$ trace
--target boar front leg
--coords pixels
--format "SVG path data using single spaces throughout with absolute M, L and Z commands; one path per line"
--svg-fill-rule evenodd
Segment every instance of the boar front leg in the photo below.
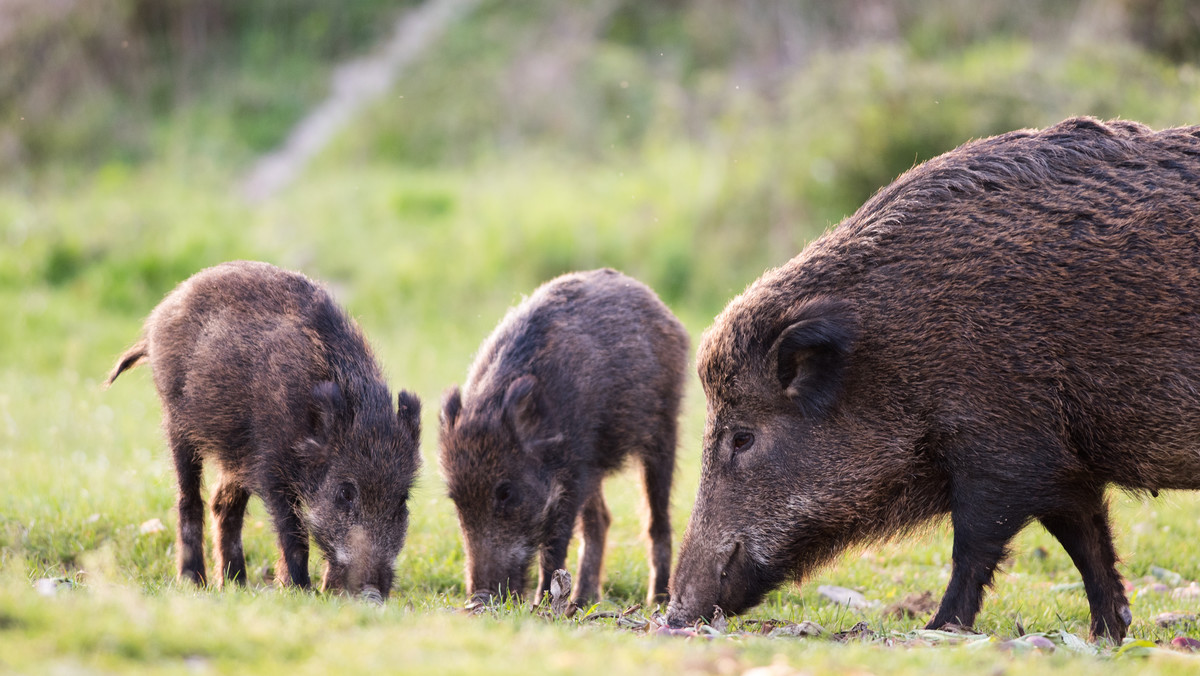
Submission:
M 997 566 L 1006 554 L 1008 544 L 1018 531 L 1025 526 L 1036 511 L 1022 502 L 1031 491 L 1003 481 L 1003 477 L 993 476 L 958 477 L 952 489 L 951 514 L 953 533 L 952 575 L 939 609 L 926 628 L 939 629 L 948 624 L 971 627 L 980 608 L 986 587 L 990 586 Z
M 1107 638 L 1120 646 L 1132 618 L 1120 574 L 1116 569 L 1117 555 L 1113 544 L 1107 506 L 1102 495 L 1094 492 L 1090 497 L 1079 500 L 1084 509 L 1043 516 L 1040 520 L 1049 532 L 1062 544 L 1081 574 L 1090 606 L 1092 639 Z
M 665 604 L 669 599 L 669 582 L 672 547 L 672 533 L 669 513 L 671 488 L 674 469 L 675 436 L 673 432 L 661 439 L 659 452 L 644 460 L 644 482 L 649 514 L 648 532 L 650 543 L 650 564 L 651 570 L 648 592 L 648 605 Z
M 282 489 L 271 490 L 267 503 L 277 530 L 281 559 L 276 568 L 277 578 L 284 584 L 290 584 L 306 589 L 312 586 L 308 570 L 309 534 L 299 513 L 299 505 L 297 500 Z
M 580 504 L 577 495 L 589 495 L 592 490 L 599 490 L 598 486 L 590 490 L 574 490 L 569 488 L 558 498 L 556 503 L 548 507 L 549 513 L 546 518 L 545 537 L 540 547 L 539 558 L 539 580 L 535 603 L 540 602 L 549 591 L 554 572 L 565 567 L 568 549 L 574 526 L 580 512 Z
M 604 501 L 601 483 L 597 483 L 594 489 L 582 508 L 579 521 L 582 541 L 579 564 L 573 600 L 577 606 L 585 606 L 600 599 L 600 581 L 607 531 L 611 522 L 611 516 Z

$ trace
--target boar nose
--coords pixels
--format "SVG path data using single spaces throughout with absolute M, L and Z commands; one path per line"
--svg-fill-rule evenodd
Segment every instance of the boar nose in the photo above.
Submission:
M 384 603 L 384 598 L 379 589 L 372 585 L 365 585 L 360 592 L 360 597 L 365 601 L 381 605 Z

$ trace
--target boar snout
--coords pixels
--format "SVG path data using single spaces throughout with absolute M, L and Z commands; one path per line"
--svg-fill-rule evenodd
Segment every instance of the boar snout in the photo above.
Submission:
M 524 595 L 526 584 L 526 574 L 532 555 L 532 550 L 522 545 L 515 546 L 492 542 L 484 542 L 478 547 L 468 546 L 468 571 L 467 588 L 472 597 L 472 602 L 488 603 L 502 599 L 508 595 L 519 597 Z
M 723 545 L 715 545 L 707 549 L 685 547 L 672 582 L 672 592 L 667 614 L 669 625 L 676 628 L 687 626 L 700 619 L 711 619 L 715 606 L 720 605 L 723 583 L 728 578 L 730 566 L 743 548 L 738 541 Z
M 321 589 L 326 592 L 342 591 L 350 595 L 362 595 L 370 600 L 384 601 L 388 598 L 394 577 L 394 553 L 390 558 L 371 545 L 366 529 L 356 525 L 350 529 L 346 539 L 346 545 L 335 549 L 332 556 L 328 558 Z
M 689 625 L 700 619 L 711 620 L 716 607 L 731 615 L 741 613 L 758 603 L 766 590 L 777 584 L 776 575 L 772 575 L 752 559 L 741 541 L 734 541 L 727 544 L 715 546 L 708 550 L 684 550 L 672 583 L 672 594 L 667 613 L 668 624 L 676 628 Z

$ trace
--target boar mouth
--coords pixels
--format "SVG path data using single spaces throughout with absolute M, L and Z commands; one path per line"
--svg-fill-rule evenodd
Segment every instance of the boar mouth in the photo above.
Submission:
M 344 551 L 335 551 L 333 555 L 326 558 L 326 566 L 321 587 L 322 592 L 327 593 L 341 592 L 351 596 L 362 595 L 368 600 L 383 601 L 388 599 L 394 576 L 394 567 L 386 563 L 372 562 L 349 556 Z
M 697 579 L 691 593 L 699 595 L 699 600 L 685 592 L 679 599 L 673 597 L 668 612 L 668 625 L 673 628 L 682 628 L 698 620 L 711 620 L 717 606 L 726 612 L 735 613 L 749 607 L 732 598 L 731 592 L 736 586 L 747 568 L 745 549 L 740 540 L 735 542 L 724 557 L 722 564 L 714 570 L 708 567 L 708 573 Z M 676 580 L 682 581 L 677 569 Z M 717 584 L 712 584 L 714 571 Z

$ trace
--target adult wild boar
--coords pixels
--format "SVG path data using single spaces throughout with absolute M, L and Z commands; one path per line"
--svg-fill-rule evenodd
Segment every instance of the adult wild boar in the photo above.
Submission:
M 608 269 L 564 275 L 545 284 L 512 310 L 483 344 L 461 391 L 452 387 L 444 398 L 441 419 L 441 467 L 459 516 L 466 552 L 466 587 L 475 600 L 524 591 L 526 572 L 535 553 L 541 555 L 537 600 L 548 590 L 553 572 L 564 566 L 573 527 L 578 520 L 583 541 L 573 600 L 580 603 L 599 597 L 601 565 L 610 517 L 602 495 L 602 478 L 618 469 L 630 453 L 640 459 L 648 505 L 651 560 L 650 598 L 666 600 L 671 558 L 671 533 L 668 512 L 676 443 L 676 422 L 684 381 L 689 341 L 684 328 L 648 286 Z
M 708 405 L 701 483 L 674 579 L 668 619 L 677 625 L 710 615 L 715 605 L 727 612 L 743 612 L 789 576 L 799 579 L 853 543 L 888 538 L 948 513 L 954 532 L 952 577 L 931 628 L 953 623 L 970 627 L 1011 537 L 1035 519 L 1061 542 L 1082 575 L 1091 610 L 1093 635 L 1121 640 L 1131 620 L 1109 526 L 1104 488 L 1110 483 L 1134 492 L 1200 488 L 1200 126 L 1156 132 L 1136 123 L 1078 118 L 1041 131 L 1024 130 L 974 142 L 911 169 L 786 265 L 765 274 L 728 305 L 704 336 L 696 358 Z
M 262 263 L 238 261 L 207 268 L 182 283 L 157 306 L 146 321 L 143 337 L 122 356 L 108 379 L 108 385 L 125 370 L 149 360 L 163 408 L 163 424 L 174 458 L 179 490 L 178 575 L 204 586 L 202 459 L 212 459 L 221 470 L 212 500 L 218 566 L 226 579 L 245 584 L 246 572 L 241 537 L 244 512 L 251 492 L 263 498 L 277 530 L 282 559 L 278 565 L 280 580 L 302 587 L 309 587 L 308 556 L 310 533 L 327 560 L 322 588 L 387 597 L 392 583 L 394 562 L 405 539 L 408 522 L 407 497 L 419 464 L 419 400 L 402 390 L 397 410 L 364 336 L 324 289 L 303 276 Z

